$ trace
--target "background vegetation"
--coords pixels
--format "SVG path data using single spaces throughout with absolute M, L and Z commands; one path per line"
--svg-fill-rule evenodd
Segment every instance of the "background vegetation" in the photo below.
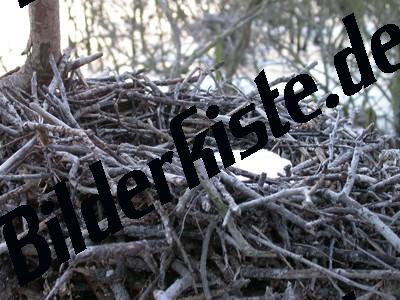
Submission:
M 118 72 L 135 69 L 145 68 L 163 76 L 173 76 L 190 71 L 199 66 L 209 66 L 224 61 L 221 79 L 250 84 L 261 69 L 265 67 L 270 79 L 304 69 L 310 62 L 319 61 L 318 65 L 312 72 L 324 92 L 329 93 L 339 85 L 333 66 L 333 55 L 348 45 L 348 37 L 340 19 L 350 13 L 355 13 L 368 50 L 370 37 L 380 27 L 388 23 L 398 23 L 400 0 L 382 1 L 341 0 L 337 1 L 321 0 L 252 0 L 248 1 L 228 0 L 199 1 L 135 0 L 108 1 L 100 0 L 87 1 L 77 0 L 68 0 L 67 3 L 70 26 L 75 28 L 68 33 L 69 46 L 77 48 L 79 53 L 87 55 L 100 51 L 105 54 L 98 65 L 92 65 L 92 72 L 102 71 L 107 67 Z M 356 98 L 342 98 L 347 112 L 352 112 L 355 123 L 362 126 L 377 119 L 380 128 L 386 131 L 396 130 L 400 134 L 399 121 L 399 76 L 380 74 L 376 69 L 378 81 L 374 86 L 358 94 Z M 393 60 L 400 59 L 400 49 L 394 49 L 390 54 Z M 353 61 L 355 77 L 358 76 L 355 62 Z

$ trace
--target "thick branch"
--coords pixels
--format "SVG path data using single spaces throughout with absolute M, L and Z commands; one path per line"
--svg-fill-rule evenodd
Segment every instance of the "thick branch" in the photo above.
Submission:
M 52 77 L 52 73 L 49 61 L 50 54 L 52 53 L 57 62 L 61 55 L 60 46 L 60 30 L 59 7 L 59 0 L 37 0 L 29 5 L 30 31 L 30 37 L 26 48 L 24 52 L 28 55 L 27 59 L 23 67 L 16 72 L 1 79 L 0 82 L 0 89 L 6 87 L 15 88 L 20 88 L 26 90 L 29 88 L 32 74 L 36 71 L 39 84 L 48 83 Z

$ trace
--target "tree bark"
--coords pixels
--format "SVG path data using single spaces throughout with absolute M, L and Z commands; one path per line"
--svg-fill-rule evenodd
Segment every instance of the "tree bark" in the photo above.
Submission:
M 60 30 L 59 7 L 59 0 L 37 0 L 29 4 L 30 32 L 29 40 L 26 48 L 23 53 L 28 55 L 25 64 L 16 72 L 6 76 L 0 79 L 0 90 L 6 87 L 15 88 L 20 88 L 25 90 L 29 90 L 32 75 L 35 70 L 37 73 L 38 84 L 47 84 L 52 78 L 52 72 L 48 60 L 51 53 L 57 62 L 61 56 L 60 45 Z

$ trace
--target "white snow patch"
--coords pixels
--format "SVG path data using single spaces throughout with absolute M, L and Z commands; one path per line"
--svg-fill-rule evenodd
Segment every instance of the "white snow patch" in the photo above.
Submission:
M 278 173 L 285 174 L 284 168 L 288 165 L 292 166 L 291 161 L 281 157 L 275 153 L 265 149 L 261 149 L 249 156 L 242 160 L 241 159 L 240 152 L 243 152 L 245 150 L 233 150 L 236 164 L 231 165 L 237 168 L 259 175 L 262 173 L 266 173 L 268 178 L 279 178 Z M 219 152 L 216 152 L 215 155 L 217 162 L 222 162 L 222 160 Z M 237 176 L 241 180 L 248 179 L 242 176 Z

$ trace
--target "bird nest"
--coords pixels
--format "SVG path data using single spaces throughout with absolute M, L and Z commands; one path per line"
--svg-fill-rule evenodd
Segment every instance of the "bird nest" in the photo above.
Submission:
M 19 285 L 9 257 L 8 248 L 3 236 L 0 245 L 0 287 L 2 299 L 134 299 L 209 299 L 213 298 L 280 299 L 336 299 L 353 290 L 364 299 L 399 298 L 400 268 L 399 172 L 397 143 L 393 137 L 382 135 L 372 126 L 356 131 L 340 109 L 331 110 L 304 124 L 297 124 L 291 120 L 280 97 L 275 100 L 282 121 L 290 121 L 291 131 L 278 139 L 269 134 L 266 148 L 291 161 L 291 166 L 274 179 L 267 173 L 255 174 L 236 167 L 220 168 L 220 172 L 210 179 L 201 164 L 197 164 L 199 185 L 190 190 L 178 155 L 174 152 L 172 162 L 162 166 L 173 199 L 166 204 L 153 187 L 139 194 L 134 201 L 138 210 L 153 204 L 154 210 L 138 219 L 128 218 L 116 203 L 123 229 L 97 243 L 92 242 L 79 210 L 83 201 L 98 191 L 89 167 L 100 159 L 107 178 L 112 196 L 116 198 L 118 181 L 130 170 L 141 170 L 152 180 L 147 163 L 176 148 L 169 129 L 172 118 L 194 105 L 198 112 L 182 124 L 188 144 L 201 132 L 220 121 L 227 127 L 232 114 L 252 102 L 256 108 L 241 119 L 245 123 L 259 121 L 265 123 L 269 133 L 268 120 L 257 92 L 246 94 L 230 83 L 216 80 L 213 89 L 205 90 L 201 86 L 206 77 L 214 78 L 214 69 L 197 69 L 186 77 L 162 80 L 150 80 L 142 71 L 95 78 L 83 78 L 78 68 L 96 56 L 70 61 L 65 58 L 57 67 L 53 63 L 54 78 L 48 86 L 37 86 L 33 76 L 31 93 L 10 88 L 3 91 L 0 100 L 0 204 L 3 215 L 26 203 L 34 208 L 40 220 L 39 234 L 52 244 L 45 222 L 50 218 L 38 209 L 44 202 L 54 200 L 55 208 L 50 217 L 57 216 L 72 258 L 60 265 L 55 258 L 46 273 L 23 287 Z M 62 212 L 55 200 L 54 185 L 65 179 L 87 249 L 75 255 Z M 257 136 L 250 134 L 238 139 L 228 133 L 231 149 L 247 149 L 256 144 Z M 37 254 L 34 247 L 25 246 L 23 252 L 29 266 L 37 266 Z M 14 225 L 21 238 L 29 231 L 24 218 L 15 218 Z M 220 111 L 217 118 L 210 120 L 205 113 L 209 105 L 217 105 Z M 100 228 L 108 228 L 104 210 L 98 205 L 97 216 Z M 219 152 L 215 137 L 211 134 L 205 138 L 205 146 Z M 302 103 L 304 110 L 313 109 L 322 101 L 311 98 Z M 271 86 L 291 79 L 287 77 L 272 82 Z M 260 161 L 267 169 L 269 161 Z

